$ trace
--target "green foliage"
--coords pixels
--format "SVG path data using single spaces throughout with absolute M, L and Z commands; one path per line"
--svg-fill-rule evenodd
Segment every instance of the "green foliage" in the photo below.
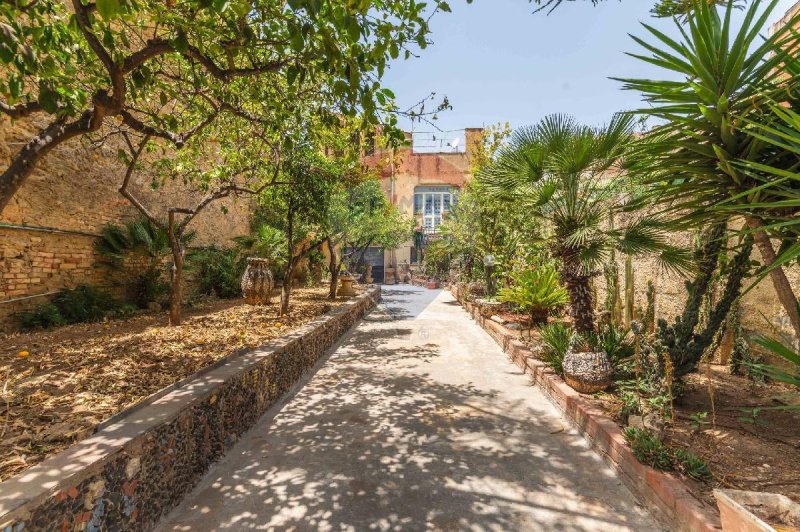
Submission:
M 542 350 L 541 355 L 544 362 L 559 374 L 563 373 L 563 359 L 571 343 L 574 333 L 569 327 L 562 323 L 554 323 L 543 326 L 539 329 L 539 333 L 542 345 Z
M 501 289 L 498 295 L 500 301 L 511 303 L 520 310 L 529 314 L 534 323 L 546 322 L 548 313 L 565 305 L 569 302 L 569 296 L 566 290 L 561 286 L 558 273 L 552 265 L 544 265 L 535 268 L 513 274 L 513 287 Z
M 784 242 L 785 259 L 800 252 L 790 226 L 797 225 L 797 217 L 791 214 L 800 211 L 800 192 L 787 169 L 795 169 L 800 158 L 793 141 L 781 141 L 780 122 L 788 113 L 776 102 L 797 103 L 800 65 L 784 51 L 796 50 L 800 39 L 795 29 L 800 18 L 783 21 L 775 32 L 769 32 L 768 21 L 779 2 L 755 0 L 747 3 L 741 25 L 731 22 L 736 2 L 727 2 L 727 8 L 718 9 L 702 1 L 694 0 L 685 24 L 675 21 L 682 37 L 677 40 L 643 23 L 650 40 L 633 37 L 646 51 L 648 55 L 632 55 L 661 71 L 662 75 L 647 79 L 624 79 L 624 88 L 639 92 L 648 105 L 636 112 L 659 123 L 638 142 L 631 170 L 650 188 L 646 197 L 674 216 L 674 226 L 680 228 L 700 228 L 726 223 L 735 215 L 746 217 L 750 228 L 760 226 L 755 235 L 766 232 Z
M 597 129 L 582 125 L 566 115 L 550 115 L 535 126 L 518 130 L 493 163 L 479 174 L 478 179 L 484 184 L 488 193 L 499 199 L 523 205 L 528 216 L 546 220 L 551 229 L 546 238 L 552 253 L 561 263 L 561 279 L 569 291 L 578 332 L 590 332 L 594 329 L 593 308 L 589 281 L 603 265 L 608 263 L 612 250 L 616 249 L 625 254 L 659 253 L 661 263 L 683 272 L 689 265 L 688 255 L 667 242 L 662 223 L 656 216 L 642 216 L 632 219 L 625 227 L 616 228 L 608 224 L 610 214 L 618 209 L 631 185 L 622 168 L 629 145 L 633 142 L 633 119 L 630 115 L 618 114 L 605 126 Z
M 256 222 L 255 228 L 250 235 L 234 238 L 241 259 L 248 257 L 258 257 L 268 259 L 270 263 L 270 269 L 276 278 L 281 278 L 288 262 L 287 252 L 286 237 L 282 231 L 265 223 Z
M 19 316 L 19 322 L 22 329 L 48 328 L 62 325 L 95 321 L 99 321 L 110 314 L 120 312 L 129 313 L 130 309 L 110 295 L 94 287 L 86 285 L 81 285 L 74 289 L 65 289 L 53 296 L 51 302 L 39 306 L 31 311 L 23 313 Z
M 711 479 L 711 473 L 706 462 L 701 458 L 688 451 L 681 449 L 675 451 L 674 456 L 679 468 L 683 473 L 692 478 L 699 481 L 705 481 Z
M 425 249 L 422 265 L 424 273 L 429 276 L 444 280 L 448 278 L 452 259 L 451 248 L 449 242 L 443 239 L 431 241 Z
M 616 365 L 623 361 L 631 358 L 634 354 L 634 349 L 633 340 L 629 334 L 630 331 L 610 323 L 600 327 L 600 330 L 596 333 L 586 335 L 591 348 L 598 351 L 604 351 L 607 355 L 612 364 Z
M 446 1 L 368 0 L 357 2 L 322 2 L 318 0 L 187 1 L 183 2 L 101 0 L 95 3 L 40 0 L 0 3 L 0 18 L 4 21 L 0 37 L 0 93 L 4 98 L 2 110 L 15 117 L 43 111 L 51 118 L 42 140 L 51 146 L 77 135 L 95 132 L 105 117 L 118 117 L 131 131 L 158 137 L 177 147 L 222 114 L 244 116 L 251 112 L 274 125 L 276 131 L 289 130 L 300 109 L 345 116 L 360 116 L 365 123 L 385 122 L 386 136 L 394 142 L 404 141 L 397 127 L 395 95 L 379 83 L 389 62 L 401 56 L 408 58 L 427 47 L 430 15 L 451 10 Z M 1 204 L 5 204 L 11 177 L 32 172 L 41 150 L 17 154 L 18 161 L 27 160 L 29 168 L 14 164 L 0 178 Z
M 511 273 L 518 269 L 523 269 L 540 262 L 546 254 L 541 238 L 542 228 L 538 220 L 530 216 L 525 204 L 497 198 L 487 193 L 485 185 L 478 179 L 472 179 L 460 192 L 455 207 L 444 220 L 439 230 L 447 241 L 453 263 L 458 268 L 460 281 L 485 281 L 483 257 L 490 254 L 496 258 L 495 278 L 501 280 L 501 285 L 510 280 Z M 474 175 L 478 175 L 492 162 L 510 134 L 510 129 L 506 123 L 487 127 L 478 142 L 472 146 L 471 170 Z
M 197 284 L 198 292 L 205 295 L 214 295 L 224 299 L 241 297 L 241 280 L 245 266 L 244 261 L 240 260 L 237 250 L 233 249 L 220 249 L 213 245 L 192 250 L 188 258 L 190 267 L 194 272 L 194 277 Z
M 707 421 L 708 413 L 704 411 L 702 412 L 696 412 L 690 415 L 689 419 L 691 423 L 691 426 L 694 431 L 700 431 L 704 426 L 711 424 Z
M 800 389 L 800 353 L 775 338 L 765 336 L 761 336 L 755 339 L 755 343 L 772 354 L 782 359 L 788 367 L 788 370 L 775 365 L 765 364 L 751 364 L 752 370 L 772 380 Z
M 342 183 L 336 189 L 332 199 L 325 230 L 334 245 L 340 245 L 349 249 L 349 254 L 344 259 L 347 268 L 354 271 L 359 267 L 362 255 L 368 247 L 380 247 L 393 250 L 412 239 L 413 220 L 403 214 L 389 202 L 379 180 L 369 172 L 365 173 L 363 169 L 352 172 L 358 180 L 354 183 Z
M 742 283 L 749 273 L 751 265 L 750 256 L 753 244 L 751 235 L 746 236 L 736 255 L 732 261 L 720 261 L 721 256 L 725 256 L 725 227 L 720 224 L 711 228 L 701 235 L 701 241 L 696 252 L 697 273 L 694 281 L 687 283 L 688 297 L 682 314 L 676 318 L 673 325 L 668 325 L 665 320 L 659 320 L 656 336 L 670 358 L 674 369 L 674 377 L 678 378 L 693 370 L 711 345 L 740 294 Z M 706 318 L 702 319 L 702 306 L 706 295 L 710 289 L 718 267 L 723 268 L 727 276 L 721 298 L 715 304 Z
M 29 311 L 20 314 L 18 317 L 20 328 L 24 330 L 42 329 L 46 329 L 63 325 L 66 323 L 59 311 L 58 307 L 51 303 L 40 305 Z
M 638 429 L 634 427 L 629 427 L 624 430 L 624 435 L 631 447 L 632 452 L 641 463 L 648 465 L 658 470 L 667 471 L 674 469 L 674 463 L 672 454 L 669 448 L 651 432 L 645 429 Z
M 160 225 L 145 218 L 137 218 L 123 225 L 109 224 L 103 228 L 100 239 L 95 244 L 96 252 L 106 259 L 108 265 L 122 274 L 128 298 L 141 308 L 146 308 L 149 303 L 161 301 L 169 289 L 168 283 L 163 280 L 163 265 L 171 253 L 167 231 Z M 188 245 L 196 237 L 194 232 L 184 233 L 182 240 L 183 245 Z

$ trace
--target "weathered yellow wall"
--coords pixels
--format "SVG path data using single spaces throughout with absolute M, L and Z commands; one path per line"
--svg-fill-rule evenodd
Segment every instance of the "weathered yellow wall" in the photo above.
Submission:
M 50 227 L 84 234 L 38 232 L 0 227 L 0 323 L 10 324 L 13 314 L 43 302 L 46 298 L 37 298 L 5 304 L 8 300 L 70 288 L 83 283 L 107 286 L 110 282 L 108 270 L 98 266 L 94 248 L 96 236 L 105 224 L 137 217 L 138 213 L 118 192 L 125 169 L 116 157 L 117 147 L 114 143 L 97 150 L 77 138 L 57 148 L 44 159 L 0 215 L 0 223 L 7 224 Z M 189 226 L 198 233 L 194 245 L 228 245 L 232 237 L 246 234 L 249 228 L 250 203 L 246 200 L 226 199 L 209 205 Z M 132 191 L 155 213 L 164 217 L 168 207 L 193 207 L 201 193 L 192 193 L 176 183 L 166 182 L 163 187 L 153 191 L 150 176 L 140 174 L 135 177 Z M 36 129 L 36 119 L 12 121 L 2 116 L 0 123 L 0 167 L 5 167 L 11 158 L 32 135 Z

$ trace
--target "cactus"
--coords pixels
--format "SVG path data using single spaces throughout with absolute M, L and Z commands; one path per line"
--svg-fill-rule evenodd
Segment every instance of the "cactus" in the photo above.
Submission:
M 643 326 L 646 334 L 652 334 L 655 330 L 656 291 L 655 286 L 652 280 L 648 280 L 646 296 L 647 302 L 647 306 L 643 316 Z
M 632 260 L 632 256 L 628 255 L 625 258 L 625 294 L 624 317 L 624 323 L 626 327 L 630 327 L 630 323 L 634 318 L 634 278 Z

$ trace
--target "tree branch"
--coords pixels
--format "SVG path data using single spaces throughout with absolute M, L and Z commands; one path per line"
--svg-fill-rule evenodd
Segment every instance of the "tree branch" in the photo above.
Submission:
M 139 211 L 149 220 L 164 230 L 169 229 L 145 207 L 128 189 L 129 184 L 134 171 L 140 157 L 150 139 L 150 135 L 146 135 L 132 154 L 132 158 L 129 162 L 123 182 L 119 190 L 122 196 L 129 200 L 134 206 Z M 131 143 L 126 134 L 126 140 L 130 147 Z
M 0 102 L 0 112 L 5 114 L 14 119 L 24 117 L 34 113 L 42 111 L 42 108 L 39 102 L 34 102 L 22 103 L 14 105 L 10 105 L 4 102 Z

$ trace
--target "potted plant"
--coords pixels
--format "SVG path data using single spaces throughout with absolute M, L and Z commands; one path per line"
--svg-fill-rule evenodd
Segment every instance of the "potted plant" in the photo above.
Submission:
M 613 367 L 605 351 L 592 347 L 590 342 L 576 333 L 570 346 L 565 355 L 562 363 L 564 379 L 568 385 L 580 393 L 590 394 L 601 391 L 609 387 L 613 382 Z

